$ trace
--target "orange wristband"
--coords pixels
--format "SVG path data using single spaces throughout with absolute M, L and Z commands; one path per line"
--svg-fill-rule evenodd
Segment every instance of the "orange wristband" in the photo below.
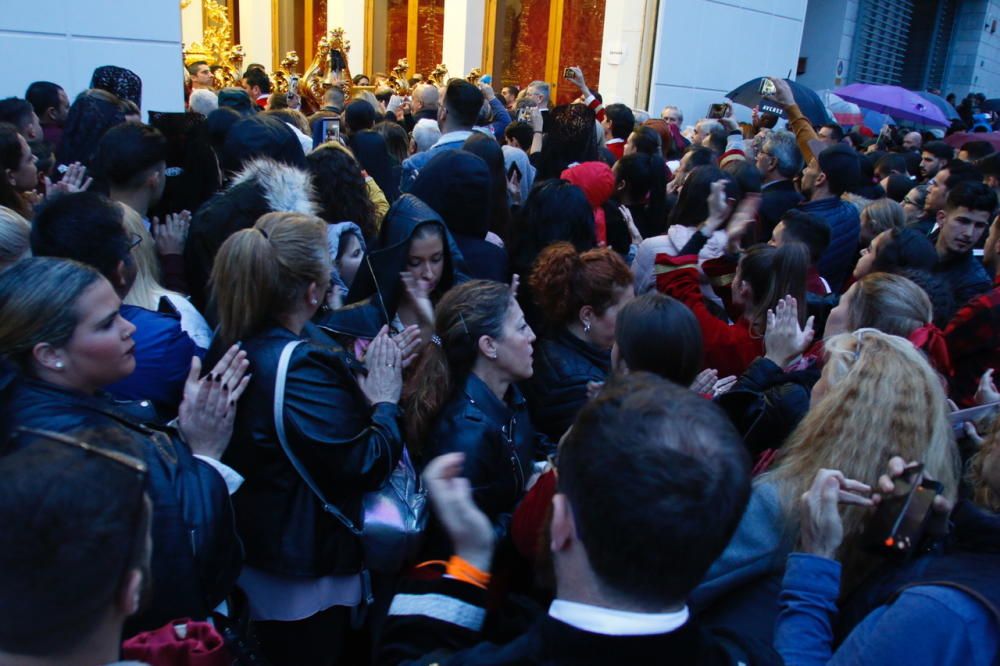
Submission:
M 485 590 L 490 582 L 491 576 L 489 572 L 484 572 L 457 555 L 453 555 L 448 562 L 446 568 L 445 575 L 470 584 Z

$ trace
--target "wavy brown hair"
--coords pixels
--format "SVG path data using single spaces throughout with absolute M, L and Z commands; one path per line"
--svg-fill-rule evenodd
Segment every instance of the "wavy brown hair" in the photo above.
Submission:
M 479 356 L 479 339 L 485 335 L 497 339 L 501 339 L 504 320 L 513 300 L 509 286 L 498 282 L 483 280 L 473 280 L 453 288 L 446 293 L 436 307 L 435 332 L 441 343 L 429 345 L 422 355 L 413 376 L 414 380 L 404 396 L 406 433 L 409 450 L 419 455 L 434 420 L 440 411 L 464 382 Z

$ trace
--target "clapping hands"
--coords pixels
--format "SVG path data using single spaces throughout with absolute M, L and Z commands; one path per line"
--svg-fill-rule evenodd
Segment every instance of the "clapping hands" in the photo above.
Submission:
M 776 307 L 767 313 L 767 326 L 764 340 L 767 359 L 784 369 L 809 348 L 814 336 L 813 324 L 815 318 L 810 316 L 803 327 L 799 325 L 797 300 L 791 296 L 786 296 L 777 303 Z

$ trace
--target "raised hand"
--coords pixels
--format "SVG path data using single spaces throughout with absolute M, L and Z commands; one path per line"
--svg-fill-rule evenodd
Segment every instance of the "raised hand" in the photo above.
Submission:
M 1000 394 L 993 380 L 993 369 L 987 369 L 981 377 L 974 398 L 975 404 L 980 405 L 987 404 L 1000 401 Z
M 74 162 L 68 166 L 66 171 L 58 183 L 53 184 L 47 176 L 44 177 L 46 195 L 75 193 L 87 190 L 94 180 L 86 175 L 87 168 L 79 162 Z
M 705 395 L 711 393 L 714 386 L 718 379 L 718 373 L 716 369 L 708 368 L 698 373 L 694 380 L 689 387 L 690 390 L 700 395 Z
M 184 387 L 184 396 L 179 409 L 178 428 L 193 453 L 216 459 L 221 458 L 231 438 L 236 411 L 236 404 L 248 385 L 251 376 L 246 373 L 249 366 L 246 355 L 234 345 L 227 352 L 209 375 L 200 379 L 201 363 L 197 356 L 193 357 L 190 371 Z
M 731 375 L 717 380 L 712 387 L 711 393 L 713 398 L 716 398 L 732 389 L 736 384 L 738 377 Z
M 400 353 L 402 368 L 408 368 L 418 357 L 423 341 L 420 327 L 416 325 L 412 325 L 405 328 L 403 332 L 391 338 L 396 344 L 399 349 Z
M 428 291 L 421 281 L 409 271 L 404 271 L 400 273 L 406 292 L 414 306 L 422 326 L 433 327 L 434 321 L 434 315 L 433 306 Z
M 639 245 L 643 239 L 635 223 L 630 210 L 624 205 L 620 205 L 619 209 L 626 223 L 630 236 L 630 244 Z
M 185 210 L 178 213 L 166 215 L 165 222 L 161 223 L 158 217 L 151 218 L 151 225 L 158 254 L 163 255 L 182 255 L 183 253 L 190 224 L 191 216 L 189 211 Z
M 752 224 L 757 220 L 757 214 L 761 201 L 760 195 L 755 193 L 747 193 L 737 206 L 727 224 L 726 229 L 727 238 L 732 250 L 736 249 L 735 247 L 743 237 Z
M 423 477 L 434 511 L 452 542 L 455 554 L 482 571 L 489 571 L 491 565 L 495 540 L 495 533 L 488 518 L 474 503 L 468 479 L 461 476 L 464 453 L 449 453 L 431 460 L 425 469 Z
M 767 326 L 764 339 L 766 353 L 765 357 L 783 369 L 789 365 L 808 348 L 814 337 L 813 323 L 815 318 L 811 316 L 807 319 L 804 327 L 799 327 L 797 301 L 793 296 L 786 296 L 777 303 L 775 308 L 767 312 Z
M 863 506 L 873 506 L 874 502 L 871 498 L 871 488 L 866 484 L 847 478 L 837 470 L 821 469 L 817 474 L 810 489 L 802 495 L 800 506 L 801 547 L 804 552 L 831 559 L 835 559 L 835 554 L 843 539 L 843 525 L 839 510 L 839 504 Z
M 397 404 L 401 395 L 402 385 L 402 361 L 399 347 L 388 335 L 388 326 L 383 326 L 368 348 L 365 357 L 366 374 L 358 379 L 359 386 L 372 405 L 382 402 Z
M 782 107 L 787 107 L 796 103 L 790 87 L 787 81 L 779 77 L 768 77 L 774 85 L 776 90 L 773 95 L 766 95 L 765 97 L 772 100 Z
M 903 476 L 907 469 L 917 464 L 915 461 L 907 462 L 899 456 L 894 456 L 888 461 L 887 472 L 879 477 L 877 484 L 877 492 L 872 498 L 878 503 L 882 498 L 900 494 L 903 489 L 896 486 L 896 481 Z M 945 495 L 937 495 L 931 506 L 931 513 L 927 523 L 927 534 L 933 538 L 944 538 L 948 532 L 948 519 L 954 505 Z M 930 478 L 927 474 L 923 473 L 922 478 Z M 919 479 L 913 479 L 914 483 L 918 483 Z

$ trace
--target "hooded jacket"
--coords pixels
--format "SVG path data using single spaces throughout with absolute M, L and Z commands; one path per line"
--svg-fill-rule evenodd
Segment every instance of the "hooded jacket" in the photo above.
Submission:
M 305 170 L 267 158 L 255 158 L 234 179 L 228 189 L 216 195 L 199 209 L 192 220 L 185 250 L 185 265 L 192 298 L 199 310 L 204 311 L 207 300 L 206 288 L 216 253 L 226 239 L 237 231 L 253 227 L 259 217 L 269 212 L 288 211 L 317 216 L 319 207 L 315 200 L 310 176 Z
M 369 248 L 348 293 L 347 306 L 318 317 L 316 323 L 334 333 L 351 337 L 370 339 L 375 337 L 383 325 L 392 324 L 404 291 L 399 274 L 406 269 L 406 262 L 412 237 L 419 226 L 429 223 L 440 225 L 445 237 L 444 249 L 445 263 L 440 282 L 431 296 L 435 299 L 453 286 L 469 279 L 462 254 L 441 217 L 414 195 L 402 195 L 391 207 L 382 225 L 376 249 Z
M 509 278 L 509 263 L 505 250 L 485 240 L 488 230 L 491 201 L 491 180 L 488 166 L 481 157 L 463 150 L 441 152 L 427 164 L 413 183 L 411 194 L 417 197 L 439 214 L 452 234 L 465 259 L 472 278 L 506 282 Z
M 328 247 L 331 264 L 331 281 L 335 284 L 343 298 L 347 297 L 349 289 L 336 267 L 336 262 L 345 234 L 354 235 L 358 242 L 363 253 L 367 250 L 363 235 L 359 226 L 353 222 L 345 221 L 327 225 L 327 233 Z

